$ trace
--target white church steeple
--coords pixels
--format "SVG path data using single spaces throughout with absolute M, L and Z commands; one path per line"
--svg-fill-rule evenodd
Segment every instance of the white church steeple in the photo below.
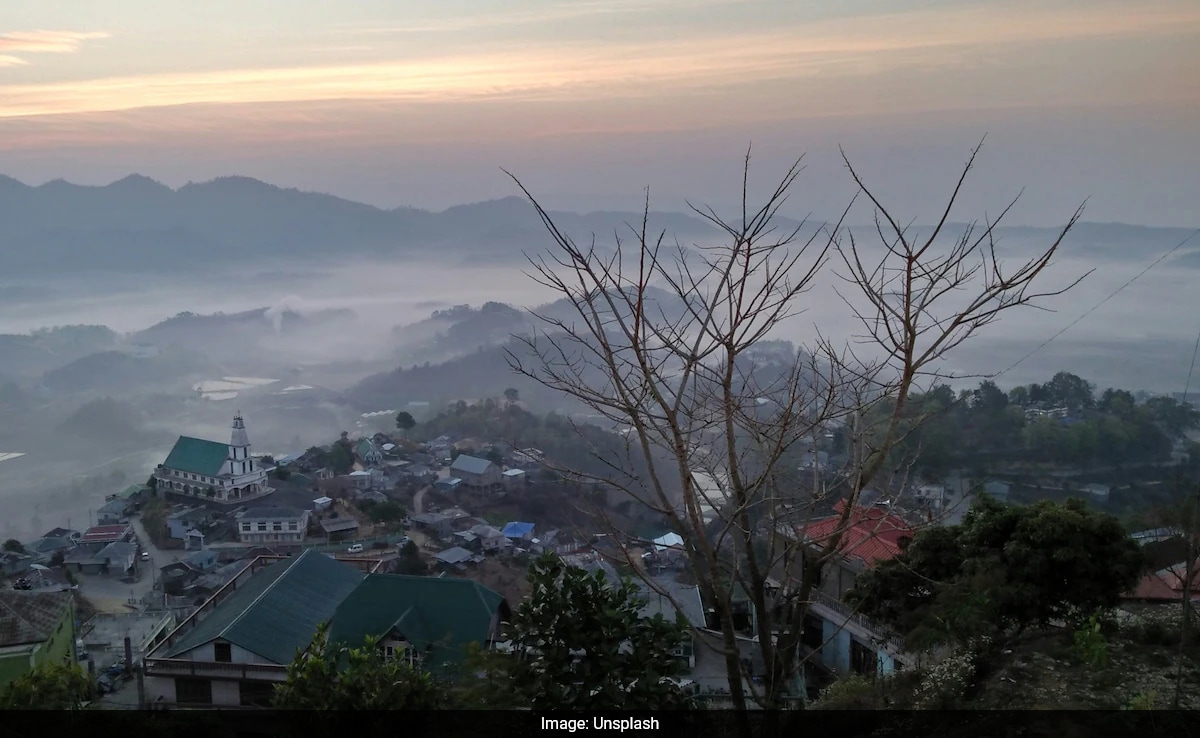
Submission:
M 250 455 L 250 443 L 243 419 L 239 410 L 235 416 L 233 422 L 230 444 L 229 443 L 228 472 L 232 475 L 240 475 L 254 472 L 254 462 Z

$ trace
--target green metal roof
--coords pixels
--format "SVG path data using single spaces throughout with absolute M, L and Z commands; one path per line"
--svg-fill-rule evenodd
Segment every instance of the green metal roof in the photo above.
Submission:
M 363 582 L 363 574 L 355 568 L 310 549 L 299 556 L 275 563 L 254 575 L 170 648 L 166 656 L 173 658 L 219 638 L 259 655 L 277 664 L 288 664 L 294 659 L 298 650 L 308 646 L 319 624 L 332 618 L 340 603 Z
M 428 663 L 432 668 L 445 663 L 458 663 L 463 655 L 463 647 L 469 643 L 486 641 L 492 617 L 501 607 L 507 612 L 507 605 L 500 594 L 473 581 L 462 579 L 383 574 L 370 574 L 338 607 L 332 621 L 331 640 L 355 648 L 360 647 L 367 636 L 383 637 L 393 629 L 420 650 L 433 645 Z
M 163 465 L 167 468 L 207 476 L 219 476 L 230 449 L 227 444 L 184 436 L 180 436 Z
M 127 500 L 137 496 L 147 489 L 145 485 L 141 484 L 133 484 L 115 496 L 119 499 Z

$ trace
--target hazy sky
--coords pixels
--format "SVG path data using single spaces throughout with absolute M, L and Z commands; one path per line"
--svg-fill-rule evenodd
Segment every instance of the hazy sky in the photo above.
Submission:
M 793 208 L 830 215 L 850 190 L 835 155 L 841 143 L 890 202 L 918 221 L 948 187 L 971 145 L 988 132 L 988 145 L 967 204 L 990 209 L 1025 185 L 1027 194 L 1013 221 L 1043 225 L 1064 219 L 1081 199 L 1091 196 L 1087 220 L 1200 226 L 1200 3 L 1196 0 L 962 0 L 813 2 L 798 0 L 327 0 L 41 0 L 0 4 L 0 171 L 35 184 L 55 178 L 100 185 L 135 171 L 174 185 L 237 173 L 386 206 L 440 207 L 514 193 L 498 167 L 511 169 L 554 206 L 593 209 L 633 205 L 648 184 L 664 209 L 676 209 L 682 196 L 724 204 L 738 192 L 737 167 L 752 140 L 765 177 L 777 173 L 785 159 L 808 151 L 810 165 Z

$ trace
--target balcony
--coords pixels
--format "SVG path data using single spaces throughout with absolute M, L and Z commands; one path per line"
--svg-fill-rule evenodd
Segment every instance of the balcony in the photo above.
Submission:
M 812 593 L 812 604 L 831 610 L 845 622 L 851 623 L 871 634 L 873 639 L 895 653 L 903 653 L 903 644 L 897 636 L 851 608 L 839 600 L 819 590 L 814 589 Z
M 287 666 L 271 664 L 231 663 L 185 660 L 187 659 L 146 659 L 145 664 L 145 672 L 146 676 L 167 677 L 191 677 L 213 679 L 272 681 L 282 681 L 286 678 Z

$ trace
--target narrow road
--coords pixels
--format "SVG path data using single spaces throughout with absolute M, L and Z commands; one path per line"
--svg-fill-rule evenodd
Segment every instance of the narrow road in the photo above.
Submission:
M 423 513 L 424 499 L 425 494 L 429 491 L 430 487 L 428 485 L 415 492 L 413 499 L 413 514 L 419 514 Z

